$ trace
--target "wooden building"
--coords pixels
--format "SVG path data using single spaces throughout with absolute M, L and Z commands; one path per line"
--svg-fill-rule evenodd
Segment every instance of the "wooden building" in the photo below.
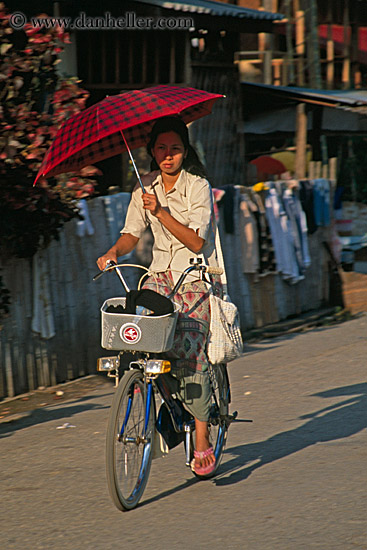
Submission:
M 367 3 L 363 0 L 239 0 L 238 5 L 259 9 L 283 13 L 285 17 L 275 25 L 275 32 L 272 36 L 259 34 L 257 46 L 251 48 L 244 48 L 236 54 L 237 60 L 242 60 L 243 70 L 247 72 L 247 80 L 260 83 L 279 85 L 296 85 L 314 88 L 339 89 L 362 88 L 367 86 Z

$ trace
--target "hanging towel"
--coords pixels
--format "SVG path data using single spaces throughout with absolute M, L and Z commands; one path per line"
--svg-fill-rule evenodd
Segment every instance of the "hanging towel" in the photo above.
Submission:
M 259 261 L 258 233 L 256 221 L 255 217 L 253 213 L 256 209 L 256 205 L 253 203 L 243 195 L 240 202 L 239 209 L 239 216 L 238 220 L 241 248 L 241 253 L 242 269 L 244 273 L 258 273 L 260 264 Z
M 293 248 L 291 245 L 288 233 L 289 229 L 288 224 L 288 219 L 281 200 L 275 187 L 272 187 L 267 193 L 265 199 L 265 210 L 273 241 L 277 269 L 282 275 L 283 279 L 288 280 L 298 277 L 298 270 L 295 271 L 293 257 Z
M 56 333 L 55 330 L 51 299 L 50 284 L 47 267 L 44 256 L 44 252 L 42 251 L 36 253 L 33 257 L 33 314 L 31 324 L 32 331 L 39 334 L 42 338 L 47 339 L 54 337 Z
M 219 219 L 220 217 L 219 213 L 218 204 L 224 196 L 225 192 L 223 189 L 219 189 L 213 188 L 214 202 L 214 211 L 216 219 L 216 222 L 219 223 Z
M 102 197 L 104 207 L 106 214 L 106 218 L 110 236 L 111 243 L 113 243 L 121 236 L 120 231 L 124 225 L 128 207 L 130 202 L 131 196 L 129 193 L 119 193 L 112 195 Z M 125 260 L 132 256 L 133 252 L 131 252 L 122 258 Z
M 314 214 L 315 217 L 315 221 L 318 226 L 326 226 L 330 225 L 330 181 L 325 179 L 321 178 L 313 181 Z
M 77 223 L 76 232 L 79 237 L 84 237 L 86 234 L 90 236 L 94 234 L 94 229 L 90 219 L 88 205 L 86 200 L 82 198 L 77 205 L 80 210 L 80 213 L 84 220 L 78 220 Z

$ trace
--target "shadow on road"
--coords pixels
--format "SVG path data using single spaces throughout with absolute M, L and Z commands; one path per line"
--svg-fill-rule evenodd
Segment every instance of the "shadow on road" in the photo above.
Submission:
M 341 387 L 318 393 L 313 396 L 325 398 L 331 398 L 347 396 L 352 397 L 321 409 L 313 413 L 299 417 L 302 420 L 310 420 L 298 428 L 277 434 L 265 441 L 252 444 L 247 444 L 229 448 L 228 452 L 236 456 L 222 466 L 220 474 L 214 479 L 214 483 L 219 486 L 237 483 L 244 480 L 250 476 L 252 472 L 263 466 L 304 449 L 317 443 L 331 441 L 349 437 L 359 432 L 367 427 L 367 383 L 362 383 L 349 386 Z
M 39 408 L 32 411 L 29 416 L 19 419 L 15 422 L 4 423 L 0 425 L 0 439 L 9 436 L 14 432 L 35 425 L 57 420 L 67 419 L 77 414 L 90 410 L 99 410 L 108 409 L 110 405 L 104 406 L 93 403 L 85 403 L 88 401 L 95 398 L 95 396 L 85 396 L 75 401 L 75 404 L 72 404 L 60 406 L 50 406 L 43 408 Z M 100 395 L 99 398 L 104 396 Z

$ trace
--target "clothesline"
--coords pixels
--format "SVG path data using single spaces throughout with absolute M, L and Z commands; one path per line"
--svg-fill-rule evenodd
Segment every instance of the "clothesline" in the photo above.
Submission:
M 308 245 L 308 235 L 314 233 L 318 227 L 330 225 L 330 181 L 322 178 L 314 180 L 283 180 L 275 182 L 263 182 L 252 187 L 236 186 L 228 186 L 220 190 L 223 194 L 215 193 L 217 204 L 223 210 L 224 228 L 226 232 L 233 233 L 235 229 L 233 220 L 237 217 L 241 246 L 241 260 L 244 273 L 251 273 L 262 276 L 272 273 L 279 273 L 285 281 L 294 284 L 304 279 L 307 268 L 311 263 Z M 238 216 L 234 216 L 234 208 L 238 208 Z

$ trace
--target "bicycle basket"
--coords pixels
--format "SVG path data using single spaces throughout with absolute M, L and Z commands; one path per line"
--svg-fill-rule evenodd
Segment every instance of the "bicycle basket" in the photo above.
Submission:
M 102 333 L 101 346 L 106 349 L 124 351 L 142 351 L 154 353 L 161 353 L 167 351 L 172 347 L 179 309 L 179 305 L 174 302 L 174 312 L 160 316 L 154 316 L 133 314 L 115 313 L 106 311 L 109 306 L 124 306 L 126 299 L 123 297 L 115 297 L 106 300 L 101 308 L 101 323 Z

